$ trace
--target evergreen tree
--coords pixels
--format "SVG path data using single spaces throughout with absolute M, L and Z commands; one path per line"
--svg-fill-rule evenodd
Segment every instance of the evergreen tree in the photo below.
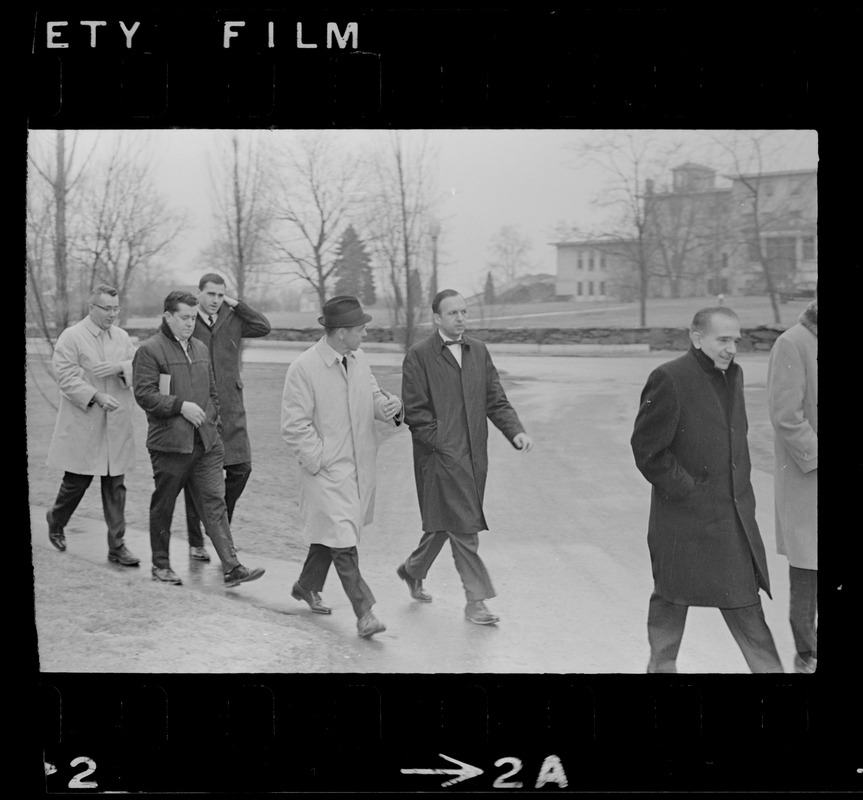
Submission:
M 338 244 L 336 257 L 334 265 L 334 273 L 336 280 L 334 291 L 336 295 L 350 295 L 355 296 L 365 305 L 374 305 L 376 297 L 371 265 L 371 258 L 365 249 L 365 245 L 359 237 L 352 225 L 348 225 Z
M 494 305 L 496 299 L 494 281 L 491 271 L 488 271 L 484 291 L 484 301 L 485 305 Z

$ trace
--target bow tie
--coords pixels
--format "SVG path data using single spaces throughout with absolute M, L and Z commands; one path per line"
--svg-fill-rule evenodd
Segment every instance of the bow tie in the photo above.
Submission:
M 455 340 L 450 340 L 444 339 L 443 341 L 446 346 L 456 345 L 461 345 L 465 344 L 464 340 L 463 339 Z

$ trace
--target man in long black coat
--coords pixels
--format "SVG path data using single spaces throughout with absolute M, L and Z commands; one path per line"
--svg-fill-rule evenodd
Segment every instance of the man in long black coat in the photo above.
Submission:
M 219 398 L 224 449 L 225 499 L 229 523 L 232 519 L 235 506 L 249 479 L 252 470 L 250 442 L 247 431 L 242 382 L 240 372 L 241 367 L 242 339 L 263 337 L 270 333 L 271 327 L 267 318 L 243 301 L 227 296 L 224 278 L 215 273 L 209 273 L 202 276 L 199 282 L 197 314 L 193 336 L 208 346 Z M 187 488 L 184 493 L 190 557 L 194 560 L 209 561 L 210 557 L 204 546 L 200 520 Z
M 689 605 L 719 607 L 752 672 L 783 672 L 782 667 L 761 606 L 759 588 L 771 596 L 765 550 L 755 518 L 755 498 L 751 481 L 742 370 L 733 360 L 741 337 L 738 316 L 724 305 L 700 310 L 694 317 L 690 331 L 691 347 L 687 354 L 653 370 L 642 393 L 631 443 L 637 467 L 653 486 L 648 535 L 654 582 L 648 616 L 648 636 L 651 652 L 647 672 L 676 672 L 676 662 Z
M 412 598 L 431 603 L 431 596 L 422 588 L 422 581 L 446 541 L 450 541 L 454 560 L 466 593 L 465 618 L 477 624 L 494 624 L 500 620 L 488 610 L 483 601 L 496 595 L 486 568 L 478 553 L 478 533 L 488 528 L 482 508 L 488 465 L 487 450 L 488 418 L 517 449 L 527 452 L 533 445 L 506 396 L 486 346 L 476 338 L 464 336 L 467 311 L 464 298 L 453 290 L 443 290 L 433 299 L 432 312 L 437 329 L 429 338 L 413 347 L 404 358 L 402 396 L 405 412 L 404 419 L 412 434 L 416 485 L 424 533 L 418 546 L 396 572 L 407 584 Z

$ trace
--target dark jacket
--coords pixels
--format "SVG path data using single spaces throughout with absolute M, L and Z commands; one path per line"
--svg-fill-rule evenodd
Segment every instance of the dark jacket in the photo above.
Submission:
M 710 357 L 692 347 L 688 353 L 653 370 L 643 390 L 631 442 L 637 467 L 653 486 L 648 536 L 656 592 L 671 603 L 729 608 L 756 604 L 759 585 L 769 594 L 768 570 L 763 542 L 755 518 L 755 498 L 750 479 L 751 466 L 747 440 L 748 425 L 744 402 L 742 369 L 733 361 L 725 373 L 715 367 Z
M 524 429 L 508 400 L 486 347 L 480 340 L 465 336 L 461 369 L 436 330 L 430 337 L 414 346 L 404 358 L 402 394 L 406 423 L 412 433 L 415 474 L 423 530 L 472 533 L 487 529 L 483 503 L 488 464 L 487 453 L 488 417 L 510 441 Z
M 180 412 L 184 401 L 194 402 L 206 412 L 205 422 L 197 429 L 207 452 L 219 437 L 219 403 L 207 346 L 192 337 L 189 341 L 189 360 L 164 320 L 158 333 L 139 345 L 133 360 L 133 390 L 136 401 L 146 413 L 148 421 L 147 448 L 154 451 L 188 453 L 193 451 L 195 428 Z M 159 388 L 162 382 L 170 382 L 165 393 Z
M 270 333 L 271 327 L 267 319 L 242 301 L 238 301 L 237 306 L 232 308 L 226 304 L 221 305 L 214 327 L 210 329 L 198 315 L 193 336 L 205 344 L 209 350 L 219 398 L 223 440 L 225 451 L 225 464 L 251 463 L 251 451 L 247 430 L 243 394 L 243 383 L 240 376 L 242 339 L 263 337 Z

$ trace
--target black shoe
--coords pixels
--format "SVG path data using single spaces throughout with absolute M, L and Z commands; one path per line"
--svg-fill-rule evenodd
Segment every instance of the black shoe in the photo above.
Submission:
M 309 606 L 313 613 L 323 614 L 327 615 L 331 614 L 331 608 L 323 605 L 319 593 L 316 591 L 305 590 L 297 581 L 293 586 L 290 596 L 299 601 L 305 601 Z
M 358 635 L 363 638 L 369 638 L 374 634 L 386 631 L 386 625 L 376 618 L 371 611 L 367 611 L 363 616 L 359 618 L 357 623 Z
M 152 567 L 151 571 L 152 579 L 175 585 L 181 585 L 182 581 L 170 567 L 162 568 Z
M 48 534 L 51 544 L 60 551 L 66 551 L 66 544 L 64 530 L 60 527 L 55 525 L 53 521 L 53 516 L 51 510 L 46 511 L 46 518 L 48 525 Z
M 256 568 L 250 569 L 242 565 L 239 565 L 224 575 L 225 586 L 228 588 L 234 587 L 243 582 L 247 582 L 255 580 L 259 578 L 265 573 L 265 569 L 261 568 Z
M 397 574 L 407 585 L 412 598 L 420 602 L 428 603 L 432 602 L 432 596 L 423 590 L 422 581 L 416 579 L 409 575 L 403 563 L 397 569 Z
M 140 561 L 141 560 L 136 557 L 127 549 L 125 545 L 121 545 L 116 551 L 109 551 L 108 560 L 113 563 L 117 563 L 123 566 L 131 567 L 139 565 Z
M 474 601 L 466 603 L 465 612 L 465 616 L 467 620 L 479 625 L 495 624 L 499 622 L 499 618 L 490 612 L 482 601 Z

